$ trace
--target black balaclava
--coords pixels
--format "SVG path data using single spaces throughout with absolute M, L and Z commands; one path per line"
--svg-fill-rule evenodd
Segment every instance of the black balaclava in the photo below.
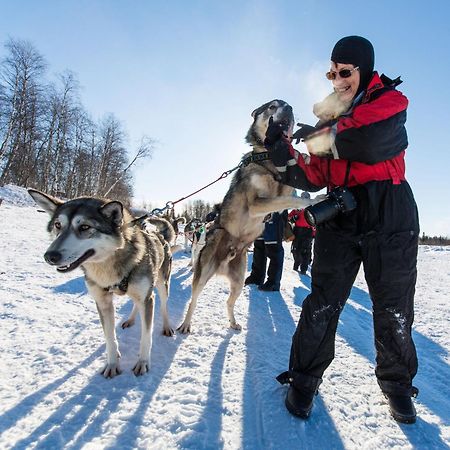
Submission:
M 335 63 L 352 64 L 356 67 L 359 67 L 360 77 L 360 82 L 356 96 L 362 91 L 366 89 L 372 77 L 374 68 L 374 49 L 370 41 L 360 36 L 348 36 L 339 40 L 335 45 L 332 51 L 331 60 Z

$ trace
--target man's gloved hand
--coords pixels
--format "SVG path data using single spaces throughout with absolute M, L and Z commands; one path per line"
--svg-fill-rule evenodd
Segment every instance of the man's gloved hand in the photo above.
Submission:
M 274 122 L 272 115 L 269 120 L 268 127 L 265 136 L 264 142 L 264 146 L 270 150 L 270 147 L 283 137 L 289 126 L 288 122 Z
M 307 137 L 318 130 L 314 127 L 306 124 L 300 123 L 296 123 L 298 124 L 296 125 L 300 127 L 292 136 L 293 141 L 294 139 L 296 140 L 295 144 L 297 144 L 301 141 L 299 140 L 303 140 Z

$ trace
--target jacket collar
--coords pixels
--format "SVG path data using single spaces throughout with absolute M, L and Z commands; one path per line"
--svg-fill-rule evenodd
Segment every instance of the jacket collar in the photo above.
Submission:
M 376 71 L 375 70 L 366 90 L 361 92 L 355 97 L 350 105 L 345 105 L 340 102 L 335 92 L 334 92 L 329 95 L 322 101 L 314 105 L 313 109 L 313 113 L 320 119 L 319 123 L 326 123 L 331 120 L 336 120 L 338 117 L 343 116 L 350 115 L 356 106 L 361 103 L 365 103 L 370 100 L 370 98 L 374 92 L 386 86 Z
M 375 71 L 369 83 L 362 100 L 362 103 L 366 103 L 370 98 L 374 92 L 384 87 L 384 85 L 380 77 L 376 71 Z

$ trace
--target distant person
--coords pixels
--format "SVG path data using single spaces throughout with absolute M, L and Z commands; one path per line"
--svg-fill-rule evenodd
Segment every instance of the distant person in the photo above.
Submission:
M 288 216 L 289 221 L 294 223 L 294 233 L 295 238 L 292 243 L 291 250 L 294 260 L 293 270 L 297 271 L 300 269 L 300 274 L 306 274 L 308 268 L 312 259 L 312 246 L 315 230 L 306 220 L 304 216 L 304 210 L 295 209 L 290 212 Z M 307 192 L 302 192 L 300 198 L 310 198 L 310 194 Z
M 416 421 L 416 412 L 411 397 L 418 394 L 412 383 L 418 368 L 416 350 L 411 334 L 414 315 L 414 296 L 417 273 L 417 257 L 419 232 L 418 213 L 413 194 L 405 176 L 405 151 L 408 141 L 405 125 L 409 100 L 395 88 L 402 82 L 374 72 L 374 48 L 367 39 L 357 36 L 348 36 L 338 41 L 331 52 L 331 66 L 326 76 L 332 83 L 333 93 L 313 108 L 320 120 L 315 127 L 304 125 L 291 137 L 305 140 L 309 155 L 296 153 L 279 124 L 272 123 L 267 130 L 265 145 L 283 183 L 304 190 L 315 192 L 325 187 L 329 188 L 328 199 L 307 209 L 315 212 L 317 221 L 312 270 L 311 292 L 304 301 L 299 322 L 292 341 L 289 371 L 279 376 L 279 382 L 290 383 L 285 402 L 288 411 L 301 418 L 308 418 L 323 374 L 334 358 L 336 330 L 340 316 L 362 262 L 372 303 L 376 360 L 375 374 L 381 390 L 387 398 L 392 416 L 399 422 L 412 423 Z
M 258 289 L 264 291 L 279 291 L 283 268 L 284 254 L 283 242 L 285 227 L 287 220 L 287 209 L 281 214 L 277 212 L 272 214 L 270 218 L 265 224 L 265 228 L 263 234 L 258 239 L 254 241 L 254 249 L 251 274 L 245 280 L 245 285 L 254 284 L 259 285 Z M 267 272 L 267 279 L 264 283 L 266 276 L 267 259 L 269 259 L 269 264 Z
M 209 223 L 214 221 L 220 212 L 220 210 L 221 204 L 215 204 L 212 210 L 207 214 L 205 219 L 206 223 Z

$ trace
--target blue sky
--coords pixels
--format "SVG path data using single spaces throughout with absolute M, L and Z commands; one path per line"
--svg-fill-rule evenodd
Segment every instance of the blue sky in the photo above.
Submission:
M 141 136 L 145 134 L 159 141 L 153 157 L 135 171 L 135 197 L 159 206 L 185 196 L 215 179 L 224 171 L 235 166 L 248 148 L 243 140 L 251 122 L 250 111 L 268 100 L 279 97 L 291 103 L 298 121 L 315 123 L 311 105 L 330 92 L 330 85 L 323 75 L 329 67 L 329 56 L 334 43 L 345 35 L 356 34 L 365 36 L 374 44 L 376 57 L 375 68 L 391 76 L 402 75 L 404 82 L 400 87 L 410 100 L 407 126 L 410 144 L 407 154 L 407 177 L 413 189 L 418 204 L 422 230 L 429 234 L 450 235 L 450 207 L 447 199 L 450 159 L 449 143 L 450 113 L 450 91 L 447 78 L 450 73 L 450 2 L 443 0 L 429 2 L 380 0 L 371 4 L 359 1 L 179 1 L 1 1 L 0 43 L 4 44 L 8 37 L 28 39 L 48 60 L 50 77 L 68 68 L 76 73 L 82 87 L 82 102 L 95 119 L 112 111 L 123 123 L 128 132 L 130 148 L 135 148 Z M 230 181 L 223 180 L 194 197 L 210 201 L 221 201 Z

